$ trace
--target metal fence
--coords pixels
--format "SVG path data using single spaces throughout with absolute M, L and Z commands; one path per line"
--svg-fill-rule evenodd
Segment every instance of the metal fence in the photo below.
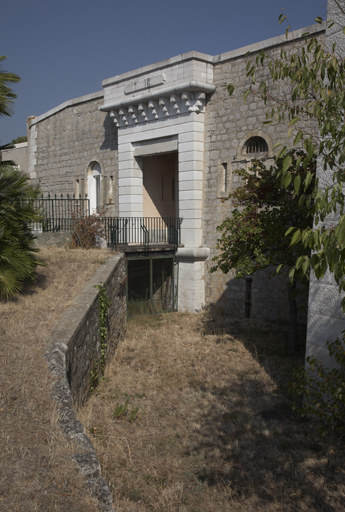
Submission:
M 102 217 L 101 219 L 105 227 L 105 236 L 110 246 L 115 249 L 121 245 L 134 245 L 143 246 L 146 250 L 151 245 L 157 245 L 161 244 L 172 245 L 177 248 L 177 245 L 181 243 L 181 231 L 180 227 L 182 222 L 182 218 L 138 217 Z
M 182 219 L 177 217 L 113 217 L 97 216 L 97 219 L 104 225 L 104 236 L 107 242 L 108 247 L 116 249 L 120 246 L 141 246 L 146 250 L 153 245 L 172 245 L 175 252 L 181 241 L 181 227 Z M 47 197 L 43 197 L 30 201 L 41 215 L 42 221 L 32 225 L 33 231 L 54 232 L 58 232 L 71 231 L 75 229 L 79 220 L 90 216 L 90 204 L 87 198 L 76 198 L 74 195 L 65 197 L 52 196 L 48 195 Z
M 65 198 L 62 194 L 59 198 L 57 195 L 38 198 L 30 201 L 40 214 L 42 219 L 41 223 L 36 223 L 32 226 L 35 231 L 54 232 L 71 231 L 74 219 L 82 217 L 86 217 L 90 215 L 90 210 L 89 199 L 67 195 Z

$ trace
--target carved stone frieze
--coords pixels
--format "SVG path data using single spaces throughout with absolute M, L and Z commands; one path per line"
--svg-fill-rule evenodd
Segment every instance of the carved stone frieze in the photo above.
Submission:
M 169 95 L 168 97 L 164 96 L 144 102 L 140 102 L 116 109 L 110 110 L 110 115 L 117 127 L 131 126 L 161 119 L 183 115 L 193 112 L 199 113 L 204 111 L 205 103 L 205 92 L 181 92 Z

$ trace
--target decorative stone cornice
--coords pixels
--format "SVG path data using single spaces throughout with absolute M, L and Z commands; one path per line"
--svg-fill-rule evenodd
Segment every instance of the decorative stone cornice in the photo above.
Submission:
M 209 84 L 195 81 L 189 81 L 173 86 L 151 90 L 147 92 L 134 95 L 113 103 L 106 104 L 100 107 L 100 111 L 109 111 L 116 125 L 120 127 L 142 123 L 150 121 L 185 114 L 191 112 L 199 113 L 203 111 L 205 104 L 205 94 L 214 92 L 216 88 L 213 84 Z
M 160 119 L 167 118 L 193 112 L 198 113 L 204 111 L 205 101 L 205 92 L 182 92 L 179 94 L 172 94 L 168 97 L 161 96 L 155 100 L 153 99 L 146 102 L 132 103 L 126 107 L 122 106 L 117 109 L 111 109 L 109 113 L 117 127 L 121 127 L 138 124 Z

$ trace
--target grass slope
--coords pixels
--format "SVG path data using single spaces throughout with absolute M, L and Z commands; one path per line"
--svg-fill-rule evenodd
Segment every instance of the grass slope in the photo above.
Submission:
M 39 268 L 37 282 L 26 287 L 23 293 L 10 302 L 0 302 L 0 351 L 1 355 L 0 386 L 0 439 L 1 453 L 0 476 L 0 510 L 8 512 L 97 512 L 97 506 L 87 493 L 83 480 L 71 458 L 74 449 L 67 444 L 60 430 L 54 405 L 50 398 L 50 380 L 43 356 L 46 352 L 50 334 L 59 318 L 85 284 L 94 271 L 108 256 L 104 251 L 94 251 L 54 249 L 44 249 L 39 254 L 46 263 L 46 268 Z

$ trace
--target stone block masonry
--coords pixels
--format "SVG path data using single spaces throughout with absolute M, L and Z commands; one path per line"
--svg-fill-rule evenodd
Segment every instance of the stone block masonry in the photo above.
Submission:
M 125 259 L 122 255 L 112 257 L 103 265 L 99 267 L 84 289 L 74 301 L 74 305 L 70 307 L 60 321 L 52 335 L 52 342 L 49 352 L 49 356 L 58 355 L 62 358 L 71 394 L 73 406 L 78 407 L 84 403 L 90 392 L 90 376 L 94 363 L 100 363 L 101 356 L 100 337 L 99 302 L 99 291 L 96 287 L 102 282 L 111 303 L 108 312 L 108 330 L 106 350 L 106 360 L 112 356 L 118 343 L 124 336 L 126 328 L 126 266 Z M 50 361 L 54 362 L 54 358 L 50 357 Z
M 84 196 L 89 193 L 88 186 L 88 177 L 91 172 L 92 163 L 97 162 L 101 166 L 102 180 L 102 204 L 107 207 L 108 215 L 117 215 L 117 192 L 113 185 L 117 182 L 117 130 L 113 123 L 108 115 L 98 110 L 103 98 L 103 92 L 94 94 L 71 100 L 36 118 L 29 118 L 28 123 L 29 153 L 29 166 L 32 180 L 38 183 L 43 194 L 47 195 L 74 194 Z
M 106 361 L 111 358 L 119 342 L 125 335 L 127 317 L 126 304 L 126 263 L 124 255 L 113 255 L 106 263 L 98 268 L 83 290 L 74 301 L 74 305 L 67 310 L 52 334 L 51 341 L 46 357 L 51 375 L 54 381 L 53 388 L 53 397 L 57 403 L 59 417 L 61 426 L 66 436 L 73 441 L 78 451 L 75 458 L 94 496 L 100 500 L 100 509 L 106 512 L 115 512 L 112 506 L 112 497 L 107 482 L 101 477 L 101 468 L 91 441 L 86 434 L 83 426 L 76 418 L 74 409 L 82 404 L 90 394 L 90 375 L 95 362 L 100 366 L 101 353 L 100 334 L 99 291 L 96 286 L 103 283 L 111 304 L 108 310 L 108 329 L 106 351 Z
M 103 91 L 71 100 L 28 122 L 29 160 L 30 176 L 38 181 L 44 194 L 76 193 L 83 195 L 88 192 L 93 211 L 106 205 L 109 216 L 132 217 L 144 217 L 145 203 L 144 169 L 145 159 L 175 152 L 176 167 L 174 171 L 170 217 L 181 217 L 181 245 L 176 256 L 179 262 L 179 310 L 193 312 L 210 305 L 236 316 L 244 315 L 245 283 L 234 279 L 232 275 L 210 274 L 212 259 L 217 253 L 217 226 L 232 213 L 233 207 L 230 201 L 224 201 L 230 192 L 242 184 L 235 171 L 242 167 L 248 168 L 254 159 L 263 159 L 269 166 L 275 154 L 274 143 L 279 142 L 291 146 L 286 127 L 279 123 L 275 126 L 263 125 L 266 109 L 272 106 L 269 99 L 267 105 L 254 94 L 243 104 L 243 91 L 251 85 L 251 79 L 247 77 L 247 63 L 264 48 L 269 57 L 278 58 L 282 49 L 288 52 L 297 51 L 305 42 L 304 33 L 323 39 L 325 27 L 317 25 L 291 33 L 288 38 L 281 36 L 215 56 L 189 52 L 103 81 Z M 265 273 L 252 278 L 252 317 L 268 320 L 286 320 L 288 316 L 284 302 L 285 284 L 279 276 L 267 282 Z M 153 190 L 164 190 L 171 169 L 162 165 L 158 175 L 151 172 L 149 180 Z M 291 93 L 284 84 L 271 84 L 268 65 L 257 71 L 257 83 L 264 79 L 273 87 L 272 92 L 278 96 Z M 160 212 L 158 206 L 166 202 L 167 194 L 162 193 L 151 199 L 152 211 Z M 230 97 L 226 88 L 230 82 L 235 86 L 235 93 Z M 252 139 L 259 139 L 264 143 L 259 146 L 246 144 Z
M 236 173 L 238 169 L 247 168 L 255 158 L 263 159 L 267 165 L 271 165 L 274 154 L 274 143 L 279 142 L 291 146 L 286 124 L 264 125 L 265 112 L 272 105 L 268 100 L 266 105 L 257 95 L 249 96 L 247 102 L 243 103 L 243 93 L 251 84 L 251 79 L 247 77 L 247 61 L 255 61 L 255 57 L 263 45 L 259 44 L 248 48 L 250 55 L 244 49 L 220 55 L 214 66 L 213 82 L 217 90 L 207 99 L 205 111 L 205 130 L 202 221 L 203 247 L 210 247 L 210 256 L 205 263 L 205 305 L 219 310 L 236 317 L 245 317 L 245 281 L 236 279 L 233 271 L 226 276 L 219 271 L 210 275 L 209 270 L 215 263 L 211 260 L 218 254 L 217 240 L 221 235 L 216 229 L 226 217 L 231 216 L 234 205 L 231 200 L 226 201 L 227 196 L 241 185 L 241 180 Z M 273 321 L 286 321 L 289 317 L 287 294 L 287 281 L 282 275 L 268 279 L 267 272 L 259 272 L 253 275 L 251 318 Z M 287 51 L 295 50 L 303 43 L 302 32 L 294 34 L 294 44 L 290 46 L 286 41 L 279 39 L 267 41 L 266 53 L 272 58 L 279 58 L 281 48 L 285 45 Z M 246 155 L 245 143 L 251 137 L 262 137 L 267 144 L 268 151 Z M 270 82 L 269 66 L 257 70 L 257 82 L 264 80 Z M 272 84 L 271 93 L 279 97 L 281 84 L 277 85 Z M 225 86 L 231 82 L 235 87 L 235 93 L 230 97 Z M 302 308 L 299 320 L 306 324 L 306 308 Z M 324 34 L 317 34 L 321 39 Z M 313 28 L 313 36 L 317 29 Z

